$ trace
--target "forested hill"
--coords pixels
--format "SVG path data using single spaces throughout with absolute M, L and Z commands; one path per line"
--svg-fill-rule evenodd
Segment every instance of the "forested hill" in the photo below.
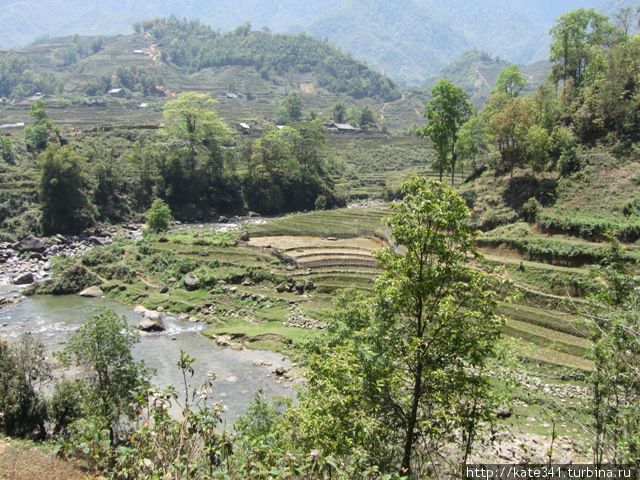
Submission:
M 291 36 L 262 31 L 251 31 L 251 25 L 247 23 L 226 34 L 221 34 L 197 21 L 180 20 L 172 17 L 167 19 L 157 19 L 136 24 L 136 31 L 151 35 L 163 51 L 163 60 L 193 72 L 208 68 L 235 65 L 255 67 L 266 80 L 290 73 L 312 73 L 320 86 L 336 93 L 344 93 L 355 98 L 378 97 L 387 100 L 394 100 L 400 97 L 400 91 L 392 81 L 334 47 L 326 41 L 320 41 L 303 34 Z
M 259 94 L 273 92 L 276 87 L 297 89 L 301 85 L 308 85 L 313 91 L 320 90 L 336 95 L 347 95 L 355 99 L 377 99 L 381 101 L 392 101 L 401 97 L 400 91 L 393 81 L 325 41 L 321 41 L 304 34 L 287 35 L 251 30 L 248 23 L 223 34 L 197 21 L 180 20 L 172 17 L 145 21 L 135 25 L 136 32 L 130 35 L 106 37 L 64 37 L 39 41 L 24 49 L 0 52 L 0 97 L 19 100 L 39 92 L 46 94 L 94 96 L 106 95 L 113 88 L 124 88 L 123 96 L 161 96 L 172 91 L 215 89 L 238 93 L 250 99 Z
M 533 0 L 526 2 L 503 0 L 321 0 L 217 0 L 211 3 L 195 0 L 59 0 L 2 0 L 0 6 L 0 48 L 21 47 L 39 37 L 48 36 L 129 34 L 133 23 L 146 19 L 173 15 L 199 20 L 227 32 L 249 20 L 257 30 L 266 27 L 281 33 L 306 32 L 319 39 L 328 39 L 356 57 L 363 59 L 395 80 L 419 85 L 465 51 L 475 49 L 486 51 L 512 62 L 523 64 L 546 58 L 549 44 L 548 32 L 555 18 L 564 11 L 580 6 L 594 6 L 604 8 L 617 0 Z

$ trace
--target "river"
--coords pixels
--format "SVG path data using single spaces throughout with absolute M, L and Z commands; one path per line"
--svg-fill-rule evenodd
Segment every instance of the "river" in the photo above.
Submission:
M 178 389 L 182 384 L 182 376 L 176 365 L 181 349 L 197 360 L 194 365 L 195 373 L 191 383 L 198 387 L 208 372 L 213 371 L 216 375 L 214 386 L 214 400 L 222 401 L 225 407 L 224 421 L 230 425 L 245 412 L 258 391 L 262 391 L 268 398 L 278 395 L 293 396 L 291 386 L 272 372 L 279 366 L 290 369 L 290 362 L 281 355 L 272 352 L 249 350 L 237 350 L 221 347 L 201 334 L 204 325 L 191 323 L 174 317 L 165 316 L 166 332 L 141 336 L 133 351 L 134 357 L 145 362 L 147 366 L 155 370 L 153 381 L 158 386 L 175 385 Z M 94 313 L 104 308 L 109 308 L 126 317 L 130 324 L 135 327 L 142 317 L 129 308 L 108 299 L 93 299 L 72 295 L 62 296 L 40 296 L 28 297 L 17 303 L 0 310 L 0 338 L 15 339 L 26 332 L 43 341 L 50 353 L 63 348 L 70 334 Z M 17 287 L 0 284 L 0 295 L 7 296 L 20 294 Z

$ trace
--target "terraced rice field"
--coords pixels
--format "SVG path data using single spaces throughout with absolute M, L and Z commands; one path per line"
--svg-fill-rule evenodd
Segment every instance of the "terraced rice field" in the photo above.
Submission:
M 517 303 L 500 303 L 499 312 L 507 319 L 503 332 L 517 341 L 519 355 L 534 361 L 582 370 L 591 370 L 592 364 L 588 357 L 590 346 L 587 328 L 577 315 L 571 313 L 585 304 L 580 298 L 582 282 L 588 280 L 589 268 L 553 264 L 543 260 L 537 261 L 513 248 L 490 246 L 483 247 L 487 254 L 484 260 L 476 263 L 478 267 L 493 275 L 509 279 L 521 294 Z M 347 209 L 291 215 L 275 219 L 261 225 L 248 226 L 251 239 L 248 245 L 264 250 L 276 250 L 297 269 L 292 272 L 293 276 L 312 276 L 320 293 L 330 294 L 336 290 L 349 287 L 367 290 L 372 288 L 378 273 L 373 252 L 385 244 L 379 237 L 388 237 L 381 222 L 388 210 L 381 208 Z M 556 239 L 548 238 L 552 245 Z M 328 241 L 328 235 L 336 238 Z
M 298 236 L 352 238 L 371 236 L 378 234 L 384 236 L 385 230 L 382 220 L 388 213 L 384 207 L 377 208 L 347 208 L 328 211 L 316 211 L 307 213 L 293 214 L 273 219 L 263 224 L 247 225 L 246 230 L 251 237 L 278 236 Z
M 346 239 L 310 237 L 306 236 L 277 236 L 273 237 L 254 237 L 248 242 L 248 246 L 258 248 L 273 248 L 284 258 L 292 262 L 300 269 L 313 269 L 333 267 L 356 267 L 374 269 L 377 263 L 374 252 L 383 248 L 384 244 L 382 240 L 375 237 Z

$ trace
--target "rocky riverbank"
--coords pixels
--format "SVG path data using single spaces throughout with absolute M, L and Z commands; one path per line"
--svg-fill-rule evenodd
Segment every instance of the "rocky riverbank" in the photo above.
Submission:
M 126 224 L 94 229 L 78 235 L 56 235 L 44 238 L 39 238 L 32 235 L 26 237 L 16 243 L 0 243 L 0 263 L 1 267 L 0 283 L 19 285 L 28 285 L 49 278 L 52 266 L 51 259 L 55 257 L 68 257 L 84 253 L 93 247 L 112 243 L 117 238 L 135 238 L 141 232 L 141 225 Z

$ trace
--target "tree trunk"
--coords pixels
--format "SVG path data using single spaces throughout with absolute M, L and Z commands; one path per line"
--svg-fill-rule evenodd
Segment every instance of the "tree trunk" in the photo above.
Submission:
M 411 410 L 408 417 L 407 428 L 405 436 L 403 460 L 402 461 L 402 475 L 410 475 L 411 471 L 411 459 L 414 441 L 415 428 L 417 420 L 418 409 L 422 386 L 422 371 L 423 367 L 421 358 L 418 358 L 416 369 L 416 374 L 414 378 L 414 383 Z

